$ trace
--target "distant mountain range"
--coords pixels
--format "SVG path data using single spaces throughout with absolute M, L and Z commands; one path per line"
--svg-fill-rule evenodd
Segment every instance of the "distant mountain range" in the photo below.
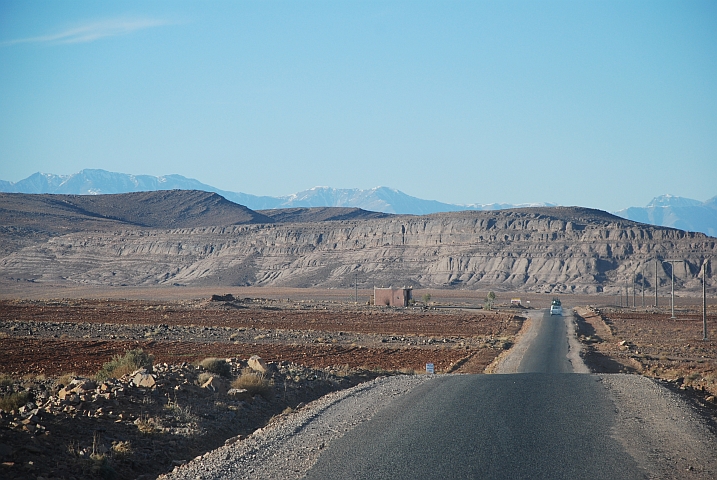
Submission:
M 631 207 L 613 213 L 619 216 L 631 220 L 648 224 L 671 227 L 688 231 L 701 232 L 717 238 L 717 196 L 703 202 L 687 198 L 669 195 L 663 195 L 653 199 L 646 207 Z
M 348 207 L 383 213 L 422 215 L 441 212 L 472 210 L 498 210 L 523 207 L 556 206 L 548 203 L 520 204 L 479 204 L 461 205 L 421 199 L 387 187 L 378 187 L 371 189 L 339 189 L 328 187 L 318 187 L 282 197 L 260 196 L 222 190 L 180 175 L 155 176 L 126 174 L 96 169 L 86 169 L 72 175 L 63 175 L 36 173 L 25 179 L 14 183 L 0 180 L 0 192 L 19 193 L 92 195 L 164 190 L 199 190 L 216 193 L 233 202 L 255 210 L 285 209 L 315 207 Z M 711 236 L 717 236 L 717 196 L 704 202 L 670 195 L 662 195 L 654 199 L 645 207 L 632 207 L 612 213 L 624 218 L 643 223 L 705 233 Z
M 14 183 L 0 180 L 0 192 L 15 193 L 92 195 L 164 190 L 199 190 L 217 193 L 229 200 L 254 210 L 321 207 L 355 207 L 365 210 L 384 213 L 421 215 L 441 212 L 471 210 L 496 210 L 520 207 L 543 206 L 555 206 L 547 203 L 525 204 L 486 204 L 458 205 L 416 198 L 394 189 L 386 187 L 378 187 L 366 190 L 356 189 L 337 189 L 329 187 L 317 187 L 301 192 L 281 197 L 259 196 L 222 190 L 180 175 L 154 176 L 125 174 L 96 169 L 86 169 L 72 175 L 63 175 L 36 173 L 25 179 Z

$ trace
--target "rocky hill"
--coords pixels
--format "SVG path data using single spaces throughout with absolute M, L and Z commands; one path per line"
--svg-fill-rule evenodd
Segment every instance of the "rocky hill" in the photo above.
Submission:
M 286 208 L 278 209 L 260 210 L 257 212 L 268 217 L 274 222 L 279 223 L 291 223 L 318 222 L 338 220 L 353 220 L 366 219 L 387 218 L 391 214 L 363 210 L 359 208 L 343 207 L 315 207 L 311 208 Z
M 644 271 L 646 286 L 652 288 L 656 256 L 660 285 L 668 285 L 672 267 L 664 259 L 685 259 L 675 264 L 676 283 L 681 290 L 699 290 L 697 275 L 705 258 L 716 253 L 717 239 L 699 234 L 635 223 L 601 211 L 570 207 L 547 207 L 494 211 L 455 212 L 429 215 L 318 221 L 332 215 L 306 215 L 307 222 L 279 223 L 270 219 L 265 223 L 257 223 L 267 216 L 247 211 L 212 194 L 193 193 L 194 203 L 183 192 L 157 192 L 126 212 L 116 207 L 118 196 L 96 196 L 83 205 L 92 228 L 34 236 L 13 222 L 16 217 L 7 214 L 7 196 L 0 197 L 5 253 L 0 260 L 0 277 L 5 281 L 65 282 L 110 285 L 261 285 L 303 287 L 350 287 L 357 279 L 363 287 L 388 285 L 553 292 L 615 292 Z M 34 214 L 28 203 L 26 215 L 53 218 L 54 213 L 43 210 Z M 79 205 L 61 206 L 75 212 Z

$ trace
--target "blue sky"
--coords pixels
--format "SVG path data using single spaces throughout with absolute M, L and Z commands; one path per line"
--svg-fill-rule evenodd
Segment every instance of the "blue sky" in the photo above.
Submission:
M 654 196 L 666 193 L 703 200 L 717 195 L 717 12 L 716 2 L 605 1 L 397 2 L 345 1 L 181 2 L 0 1 L 0 180 L 17 181 L 35 172 L 70 174 L 85 168 L 154 175 L 177 173 L 223 189 L 261 195 L 285 195 L 319 185 L 347 188 L 393 187 L 415 196 L 452 203 L 549 202 L 613 210 L 646 203 Z

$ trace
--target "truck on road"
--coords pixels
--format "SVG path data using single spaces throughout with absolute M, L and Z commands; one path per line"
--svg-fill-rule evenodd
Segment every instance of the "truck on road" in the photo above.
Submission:
M 550 308 L 550 315 L 561 315 L 563 314 L 561 302 L 558 298 L 554 298 L 552 301 Z

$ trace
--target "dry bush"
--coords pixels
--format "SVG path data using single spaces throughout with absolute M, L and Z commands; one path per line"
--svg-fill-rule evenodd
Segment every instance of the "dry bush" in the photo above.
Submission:
M 0 386 L 9 386 L 15 383 L 16 383 L 16 381 L 12 376 L 2 373 L 0 373 Z
M 132 446 L 130 441 L 117 441 L 112 444 L 111 450 L 114 456 L 120 458 L 125 458 L 131 456 L 133 452 Z
M 73 380 L 79 376 L 74 372 L 70 372 L 72 373 L 67 373 L 57 378 L 56 383 L 64 386 L 69 385 L 72 381 Z
M 154 359 L 153 355 L 145 353 L 140 349 L 127 351 L 123 357 L 115 356 L 111 361 L 104 364 L 102 368 L 95 376 L 97 380 L 102 381 L 111 378 L 118 378 L 131 373 L 141 368 L 152 369 Z
M 199 365 L 209 372 L 219 375 L 228 379 L 231 375 L 231 366 L 225 361 L 227 360 L 212 357 L 208 357 L 201 361 Z
M 702 374 L 699 372 L 693 372 L 689 374 L 688 374 L 685 379 L 686 383 L 690 384 L 693 383 L 701 378 L 702 378 Z
M 9 412 L 18 409 L 29 401 L 29 396 L 28 392 L 16 392 L 14 393 L 7 394 L 0 397 L 0 409 Z
M 246 389 L 251 396 L 258 394 L 268 400 L 273 390 L 273 381 L 266 378 L 264 374 L 257 373 L 248 368 L 243 370 L 241 375 L 234 380 L 231 384 L 232 388 L 241 389 Z
M 381 367 L 365 365 L 359 366 L 356 370 L 365 372 L 369 372 L 380 375 L 390 375 L 394 372 L 387 370 Z
M 215 375 L 209 372 L 202 372 L 198 375 L 197 384 L 201 386 L 205 383 L 210 379 L 214 377 Z
M 348 363 L 343 365 L 339 366 L 335 369 L 335 375 L 341 377 L 349 377 L 353 372 Z
M 143 415 L 134 422 L 137 426 L 139 431 L 143 434 L 147 435 L 162 431 L 161 430 L 161 427 L 156 419 Z

